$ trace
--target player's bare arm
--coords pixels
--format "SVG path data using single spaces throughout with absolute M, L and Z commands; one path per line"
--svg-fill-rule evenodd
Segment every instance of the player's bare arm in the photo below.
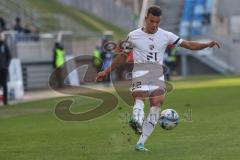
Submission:
M 216 47 L 220 48 L 220 46 L 218 42 L 217 41 L 203 42 L 189 41 L 185 40 L 180 44 L 180 48 L 181 47 L 192 50 L 201 50 L 207 48 L 211 48 L 215 46 L 218 46 Z

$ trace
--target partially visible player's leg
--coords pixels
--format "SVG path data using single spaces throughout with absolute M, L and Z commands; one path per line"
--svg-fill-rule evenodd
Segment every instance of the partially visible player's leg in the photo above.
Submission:
M 144 100 L 146 96 L 145 92 L 143 91 L 134 91 L 136 92 L 132 92 L 134 93 L 132 94 L 135 100 L 134 106 L 133 109 L 132 119 L 130 121 L 130 125 L 137 134 L 141 134 L 142 132 L 142 127 L 144 119 Z
M 160 108 L 162 106 L 164 99 L 164 92 L 161 90 L 156 90 L 152 92 L 150 96 L 150 104 L 151 106 L 150 111 L 148 116 L 144 122 L 141 136 L 140 137 L 138 143 L 137 141 L 136 149 L 141 151 L 148 150 L 145 148 L 144 150 L 144 145 L 148 138 L 152 133 L 155 127 L 158 122 L 159 118 Z

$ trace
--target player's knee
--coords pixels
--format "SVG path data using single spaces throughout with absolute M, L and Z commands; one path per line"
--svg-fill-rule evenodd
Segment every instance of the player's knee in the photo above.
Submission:
M 163 99 L 160 99 L 158 103 L 159 103 L 159 107 L 161 107 L 163 105 L 164 101 Z
M 164 99 L 158 98 L 153 98 L 151 101 L 151 106 L 155 106 L 160 107 L 162 106 L 164 101 L 162 100 Z

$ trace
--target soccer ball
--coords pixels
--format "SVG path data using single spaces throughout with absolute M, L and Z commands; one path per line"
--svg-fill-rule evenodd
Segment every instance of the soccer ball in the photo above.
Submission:
M 179 122 L 179 116 L 177 112 L 175 110 L 171 109 L 166 109 L 162 111 L 160 115 L 159 123 L 162 128 L 168 130 L 170 130 L 176 127 Z

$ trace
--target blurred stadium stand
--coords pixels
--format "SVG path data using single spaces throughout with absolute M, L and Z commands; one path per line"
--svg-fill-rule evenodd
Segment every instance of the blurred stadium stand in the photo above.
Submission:
M 160 26 L 164 29 L 165 29 L 172 32 L 176 34 L 179 32 L 179 25 L 181 21 L 181 18 L 180 20 L 179 15 L 182 15 L 183 5 L 184 7 L 184 0 L 156 0 L 155 4 L 160 6 L 163 12 L 163 16 L 162 17 Z
M 134 10 L 127 6 L 123 5 L 124 4 L 120 2 L 122 1 L 110 0 L 57 0 L 65 4 L 76 7 L 94 15 L 98 16 L 103 19 L 108 21 L 121 27 L 124 27 L 129 29 L 133 29 L 136 27 L 136 23 L 134 19 L 135 16 L 134 11 Z
M 10 47 L 13 57 L 17 57 L 21 60 L 23 77 L 24 87 L 25 90 L 48 88 L 48 80 L 49 76 L 53 70 L 52 64 L 53 56 L 53 49 L 54 43 L 58 40 L 64 45 L 65 49 L 67 55 L 72 55 L 76 56 L 83 55 L 92 55 L 92 52 L 96 44 L 100 43 L 101 34 L 97 33 L 93 33 L 88 29 L 83 27 L 63 14 L 48 14 L 42 13 L 33 9 L 27 9 L 32 7 L 30 4 L 23 0 L 22 1 L 12 0 L 2 0 L 0 3 L 1 12 L 0 10 L 0 16 L 4 17 L 7 23 L 8 30 L 6 34 L 7 41 Z M 21 17 L 23 25 L 27 23 L 33 24 L 39 26 L 42 31 L 54 31 L 50 33 L 43 33 L 39 34 L 39 38 L 36 40 L 32 40 L 32 35 L 22 35 L 20 36 L 11 30 L 14 23 L 15 17 Z M 59 23 L 56 24 L 56 28 L 49 27 L 47 24 L 41 23 L 44 18 L 49 19 L 47 18 L 54 19 Z M 69 29 L 74 32 L 79 31 L 73 35 L 67 36 L 65 35 L 59 39 L 58 35 L 61 29 Z M 90 65 L 92 60 L 87 60 Z
M 49 32 L 53 32 L 57 30 L 65 30 L 78 31 L 89 32 L 89 29 L 85 27 L 79 23 L 68 17 L 63 14 L 58 14 L 41 12 L 32 7 L 30 3 L 28 1 L 24 0 L 19 1 L 17 0 L 1 0 L 0 3 L 0 15 L 7 18 L 5 18 L 8 30 L 9 29 L 11 29 L 14 24 L 15 18 L 18 17 L 21 19 L 23 24 L 29 24 L 41 29 L 41 31 Z
M 12 27 L 16 17 L 20 17 L 24 22 L 25 23 L 33 23 L 34 20 L 37 15 L 36 14 L 33 10 L 32 11 L 25 2 L 26 1 L 8 0 L 1 0 L 0 3 L 0 15 L 7 18 L 5 19 L 7 23 L 7 28 L 11 28 Z
M 179 33 L 183 38 L 197 40 L 208 40 L 212 39 L 220 42 L 221 47 L 220 49 L 206 50 L 197 52 L 197 54 L 190 54 L 191 52 L 183 49 L 179 50 L 180 55 L 181 53 L 182 75 L 215 73 L 228 74 L 240 74 L 240 65 L 238 62 L 240 56 L 238 52 L 240 48 L 240 24 L 240 11 L 238 7 L 240 5 L 240 1 L 236 0 L 230 0 L 232 1 L 224 0 L 185 0 L 184 8 L 182 16 L 182 21 L 180 25 L 180 31 Z

